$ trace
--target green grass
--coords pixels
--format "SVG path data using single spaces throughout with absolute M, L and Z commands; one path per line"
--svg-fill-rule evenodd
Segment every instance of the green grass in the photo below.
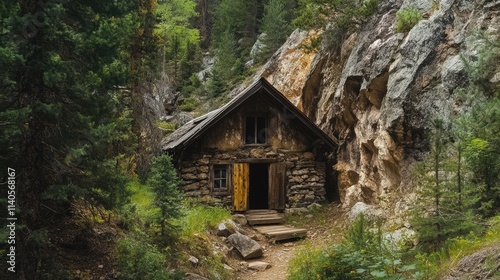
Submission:
M 141 274 L 154 279 L 170 279 L 166 269 L 159 269 L 165 262 L 175 266 L 177 271 L 190 271 L 208 276 L 212 279 L 231 279 L 231 273 L 224 268 L 222 257 L 213 253 L 212 238 L 208 230 L 215 227 L 222 221 L 231 217 L 230 210 L 219 207 L 209 206 L 186 199 L 181 206 L 182 217 L 172 223 L 179 227 L 175 234 L 176 242 L 168 245 L 161 245 L 154 241 L 156 229 L 152 225 L 153 218 L 158 214 L 158 208 L 153 205 L 154 195 L 149 186 L 142 184 L 138 179 L 128 183 L 127 188 L 131 193 L 130 203 L 123 211 L 122 220 L 134 228 L 118 242 L 118 262 L 123 271 L 130 277 L 125 279 L 132 279 Z M 200 262 L 194 269 L 187 259 L 187 255 L 193 255 L 199 258 Z M 155 274 L 156 269 L 160 272 Z
M 134 209 L 137 216 L 139 220 L 146 222 L 150 222 L 154 216 L 158 213 L 158 209 L 152 206 L 154 195 L 148 185 L 141 183 L 137 178 L 127 184 L 127 189 L 132 193 L 131 198 L 130 204 Z
M 315 208 L 303 213 L 287 214 L 285 218 L 285 223 L 298 227 L 322 227 L 326 226 L 332 211 L 331 208 L 326 205 L 322 205 L 321 207 Z M 307 215 L 312 215 L 312 218 Z
M 496 244 L 500 244 L 500 216 L 496 216 L 490 220 L 491 227 L 486 232 L 483 236 L 479 237 L 472 235 L 464 237 L 460 237 L 449 241 L 448 245 L 443 249 L 428 256 L 422 256 L 422 265 L 430 279 L 439 279 L 448 274 L 451 269 L 456 266 L 463 257 L 473 254 L 482 249 Z
M 184 217 L 179 221 L 182 228 L 182 236 L 190 237 L 197 233 L 205 233 L 209 229 L 217 226 L 222 221 L 231 217 L 231 212 L 227 209 L 211 206 L 204 205 L 191 201 L 187 201 L 183 206 Z

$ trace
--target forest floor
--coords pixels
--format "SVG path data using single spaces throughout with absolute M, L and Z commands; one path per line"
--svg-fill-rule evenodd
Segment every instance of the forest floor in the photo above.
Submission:
M 287 278 L 290 262 L 294 257 L 296 252 L 310 246 L 317 247 L 340 242 L 342 235 L 346 228 L 347 223 L 342 211 L 338 204 L 328 204 L 319 209 L 304 213 L 290 215 L 288 213 L 284 224 L 296 227 L 305 228 L 309 231 L 305 239 L 273 243 L 264 238 L 262 241 L 258 241 L 264 250 L 264 256 L 258 259 L 244 261 L 243 259 L 233 260 L 231 264 L 236 270 L 235 278 L 242 280 L 266 280 L 270 279 L 277 280 L 282 280 Z M 260 261 L 268 263 L 272 266 L 264 271 L 259 271 L 247 269 L 245 265 L 255 261 Z

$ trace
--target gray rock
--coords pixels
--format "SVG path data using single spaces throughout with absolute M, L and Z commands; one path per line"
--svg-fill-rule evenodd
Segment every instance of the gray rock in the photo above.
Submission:
M 199 259 L 193 256 L 190 256 L 188 260 L 193 264 L 197 264 L 199 263 Z
M 209 280 L 209 279 L 197 274 L 193 273 L 186 273 L 185 276 L 186 276 L 185 279 L 188 280 Z
M 256 58 L 262 50 L 266 47 L 264 43 L 262 42 L 266 35 L 267 34 L 263 33 L 259 35 L 256 41 L 252 47 L 250 52 L 250 56 L 252 59 L 252 60 Z
M 414 230 L 407 228 L 400 228 L 400 229 L 390 232 L 385 233 L 382 238 L 385 243 L 393 248 L 397 250 L 403 246 L 415 246 L 417 243 L 416 237 L 416 233 Z
M 267 263 L 268 262 L 257 261 L 255 262 L 251 262 L 248 264 L 248 268 L 254 270 L 261 271 L 265 271 L 266 269 L 271 267 L 271 264 Z
M 285 209 L 285 212 L 289 214 L 301 214 L 306 213 L 308 212 L 307 208 L 301 207 L 297 207 L 299 208 L 289 208 Z
M 220 236 L 228 237 L 230 235 L 234 233 L 234 230 L 227 226 L 225 222 L 223 222 L 218 225 L 217 235 Z
M 443 63 L 441 73 L 441 77 L 442 83 L 445 88 L 451 92 L 458 87 L 464 87 L 468 80 L 463 62 L 459 55 L 457 55 L 449 58 Z
M 246 225 L 247 224 L 247 220 L 245 216 L 242 214 L 235 214 L 232 216 L 232 220 L 238 224 L 242 226 Z
M 386 218 L 382 210 L 372 205 L 369 205 L 363 202 L 357 202 L 350 210 L 348 214 L 348 216 L 349 220 L 353 221 L 354 220 L 362 213 L 366 219 L 371 220 L 369 221 L 385 220 Z
M 261 257 L 263 253 L 262 247 L 255 241 L 248 237 L 239 233 L 234 233 L 228 237 L 228 240 L 241 255 L 245 259 L 249 259 Z

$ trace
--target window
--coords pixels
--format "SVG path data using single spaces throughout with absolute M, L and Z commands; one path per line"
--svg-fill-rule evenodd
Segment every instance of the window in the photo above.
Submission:
M 214 165 L 213 168 L 214 175 L 213 178 L 213 191 L 216 192 L 223 192 L 227 191 L 228 187 L 228 165 Z
M 267 123 L 265 117 L 246 117 L 245 136 L 245 144 L 265 144 L 267 136 Z

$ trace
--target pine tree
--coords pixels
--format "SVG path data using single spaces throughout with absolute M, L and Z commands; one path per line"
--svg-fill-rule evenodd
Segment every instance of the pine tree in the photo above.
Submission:
M 263 40 L 265 47 L 262 53 L 263 57 L 267 57 L 275 51 L 285 42 L 291 31 L 290 21 L 291 22 L 293 3 L 289 0 L 270 0 L 264 7 L 264 13 L 261 28 L 261 32 L 266 34 Z
M 131 7 L 128 1 L 96 2 L 67 1 L 53 2 L 21 1 L 17 3 L 2 1 L 0 27 L 1 109 L 0 116 L 1 132 L 2 166 L 9 166 L 17 171 L 17 197 L 20 219 L 24 224 L 18 235 L 19 270 L 21 274 L 35 277 L 48 268 L 41 260 L 47 257 L 41 246 L 49 240 L 42 238 L 34 240 L 33 236 L 46 237 L 48 221 L 55 217 L 54 212 L 46 213 L 47 209 L 60 210 L 61 202 L 77 197 L 92 201 L 99 201 L 110 207 L 126 200 L 122 182 L 126 171 L 126 163 L 131 156 L 133 137 L 130 132 L 129 104 L 121 102 L 125 93 L 117 87 L 126 84 L 129 77 L 126 57 L 127 41 L 131 36 L 134 25 L 130 17 Z
M 460 179 L 455 179 L 455 176 L 460 174 L 455 163 L 457 159 L 452 154 L 449 134 L 445 128 L 442 120 L 436 119 L 431 122 L 432 130 L 430 137 L 430 151 L 427 159 L 419 164 L 416 169 L 416 176 L 419 184 L 418 197 L 411 219 L 419 239 L 419 246 L 426 251 L 434 251 L 442 247 L 447 239 L 468 233 L 478 227 L 475 222 L 477 219 L 470 208 L 471 204 L 462 201 L 464 191 L 462 187 Z
M 196 60 L 196 54 L 191 52 L 198 51 L 198 47 L 200 43 L 200 34 L 199 30 L 193 27 L 191 22 L 199 15 L 195 10 L 196 6 L 195 0 L 177 0 L 173 1 L 160 1 L 155 12 L 159 22 L 156 24 L 154 33 L 159 39 L 158 43 L 161 47 L 164 58 L 162 63 L 168 65 L 169 73 L 175 80 L 177 85 L 182 86 L 184 76 L 188 77 L 196 70 L 190 65 L 192 69 L 182 69 L 183 64 L 181 60 L 185 60 L 187 56 L 190 56 L 192 65 L 194 66 L 200 62 Z M 188 70 L 191 73 L 187 74 Z
M 180 206 L 182 197 L 179 187 L 179 182 L 176 171 L 172 163 L 172 159 L 167 155 L 164 155 L 154 158 L 150 173 L 148 178 L 147 183 L 152 189 L 155 195 L 153 204 L 161 210 L 156 220 L 160 226 L 162 236 L 173 234 L 175 227 L 172 222 L 175 219 L 181 216 Z
M 226 90 L 229 82 L 233 79 L 241 74 L 243 69 L 241 67 L 237 67 L 239 61 L 237 52 L 236 51 L 236 43 L 234 38 L 232 34 L 228 31 L 226 31 L 221 39 L 220 45 L 216 52 L 216 57 L 215 62 L 211 71 L 211 80 L 209 86 L 209 90 L 213 96 L 217 97 L 222 95 Z
M 490 217 L 499 213 L 500 205 L 500 107 L 500 82 L 492 82 L 500 59 L 500 40 L 498 36 L 479 31 L 472 39 L 484 46 L 479 52 L 477 59 L 470 61 L 463 58 L 469 80 L 468 88 L 460 89 L 459 92 L 472 108 L 457 120 L 458 125 L 463 133 L 463 144 L 464 166 L 471 174 L 465 182 L 470 185 L 470 194 L 475 198 L 474 206 L 478 213 L 484 217 Z

